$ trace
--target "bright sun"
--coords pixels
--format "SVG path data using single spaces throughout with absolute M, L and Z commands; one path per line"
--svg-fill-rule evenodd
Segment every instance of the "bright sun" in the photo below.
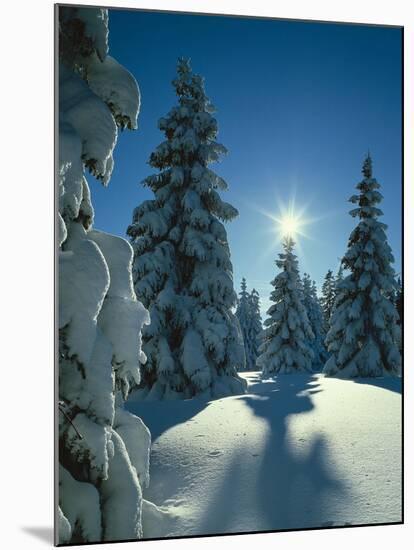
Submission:
M 275 243 L 278 244 L 290 238 L 294 241 L 297 251 L 303 255 L 302 246 L 303 239 L 313 240 L 311 233 L 311 226 L 325 218 L 327 216 L 309 216 L 309 204 L 297 204 L 295 198 L 294 192 L 290 199 L 286 202 L 279 197 L 276 198 L 275 205 L 275 210 L 271 211 L 257 206 L 255 208 L 258 212 L 267 218 L 272 222 L 268 226 L 268 231 L 271 237 L 268 243 L 263 250 L 263 255 L 274 254 Z
M 306 214 L 307 206 L 299 206 L 295 204 L 295 200 L 293 197 L 287 204 L 280 200 L 278 200 L 276 204 L 278 212 L 276 213 L 271 213 L 267 211 L 261 210 L 260 211 L 273 222 L 273 230 L 276 234 L 279 241 L 289 237 L 296 241 L 299 237 L 309 238 L 307 231 L 309 225 L 313 223 L 316 219 L 310 219 Z
M 299 217 L 292 214 L 288 214 L 281 217 L 278 221 L 280 228 L 280 232 L 283 236 L 294 237 L 300 230 L 301 224 L 302 226 L 301 220 Z
M 305 208 L 299 208 L 295 207 L 294 201 L 291 201 L 287 208 L 286 206 L 279 202 L 279 215 L 273 215 L 272 219 L 274 223 L 274 228 L 281 239 L 288 237 L 296 240 L 299 236 L 303 237 L 307 237 L 306 230 L 306 226 L 312 221 L 305 217 Z

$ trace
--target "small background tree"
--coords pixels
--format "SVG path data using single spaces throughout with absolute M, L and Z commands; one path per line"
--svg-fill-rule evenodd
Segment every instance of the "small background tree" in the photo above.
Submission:
M 256 369 L 256 362 L 258 355 L 259 340 L 262 328 L 260 309 L 260 302 L 259 295 L 256 289 L 253 289 L 249 295 L 247 288 L 246 280 L 244 277 L 241 282 L 241 288 L 236 315 L 239 321 L 243 338 L 246 360 L 246 370 L 250 371 Z
M 293 252 L 294 242 L 291 237 L 286 237 L 282 243 L 284 252 L 279 254 L 279 259 L 275 261 L 277 266 L 281 271 L 271 283 L 274 288 L 269 299 L 274 303 L 266 313 L 270 316 L 264 321 L 265 328 L 263 332 L 262 344 L 259 349 L 260 354 L 256 364 L 262 369 L 263 376 L 288 373 L 312 371 L 313 352 L 309 343 L 313 338 L 313 334 L 303 302 L 303 294 L 299 275 L 297 258 Z
M 330 323 L 330 319 L 334 308 L 336 293 L 336 285 L 332 270 L 328 270 L 323 283 L 322 288 L 321 304 L 322 308 L 324 323 L 324 329 L 326 333 L 329 329 Z
M 254 287 L 249 296 L 250 309 L 251 313 L 251 320 L 249 328 L 249 340 L 250 344 L 249 349 L 250 353 L 249 358 L 249 370 L 257 370 L 257 360 L 259 356 L 259 350 L 263 329 L 260 308 L 260 297 L 258 292 Z
M 309 342 L 313 352 L 313 359 L 312 364 L 315 371 L 321 370 L 326 362 L 327 356 L 326 349 L 324 344 L 325 334 L 324 330 L 323 313 L 317 293 L 316 285 L 315 281 L 311 281 L 310 276 L 305 273 L 302 278 L 303 288 L 304 304 L 312 331 L 314 337 Z
M 246 280 L 243 276 L 241 283 L 241 289 L 239 293 L 239 297 L 237 303 L 236 316 L 238 320 L 245 353 L 245 362 L 244 367 L 246 370 L 250 370 L 248 361 L 249 353 L 249 330 L 251 309 L 250 306 L 249 294 L 247 291 L 247 285 Z

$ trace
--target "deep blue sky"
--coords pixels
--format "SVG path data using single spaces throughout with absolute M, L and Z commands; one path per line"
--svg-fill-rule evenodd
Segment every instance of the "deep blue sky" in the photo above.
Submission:
M 110 10 L 110 54 L 133 73 L 140 86 L 142 102 L 138 131 L 122 133 L 115 151 L 115 169 L 108 189 L 89 179 L 96 213 L 95 227 L 124 236 L 134 207 L 153 195 L 140 185 L 141 180 L 154 171 L 147 163 L 150 153 L 164 139 L 156 123 L 177 102 L 171 85 L 178 56 L 190 57 L 194 71 L 204 76 L 207 93 L 216 107 L 219 130 L 218 140 L 230 150 L 220 164 L 211 165 L 230 185 L 223 198 L 239 209 L 240 217 L 227 225 L 236 285 L 244 275 L 250 287 L 256 286 L 263 297 L 263 308 L 268 306 L 269 282 L 277 272 L 273 261 L 281 247 L 271 223 L 259 210 L 277 213 L 280 201 L 288 202 L 295 195 L 297 208 L 307 205 L 306 216 L 320 220 L 306 227 L 310 239 L 300 238 L 299 260 L 301 271 L 308 271 L 319 287 L 328 268 L 337 269 L 339 257 L 344 254 L 349 233 L 356 222 L 347 214 L 352 205 L 347 202 L 361 176 L 361 164 L 368 147 L 373 158 L 375 176 L 382 185 L 384 221 L 389 226 L 388 235 L 396 260 L 396 271 L 401 269 L 401 30 L 394 28 L 209 16 L 179 15 L 133 11 Z

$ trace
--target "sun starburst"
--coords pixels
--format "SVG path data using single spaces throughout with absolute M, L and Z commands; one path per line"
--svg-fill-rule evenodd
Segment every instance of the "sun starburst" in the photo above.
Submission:
M 302 220 L 297 215 L 287 214 L 282 217 L 278 222 L 280 226 L 280 232 L 282 236 L 286 237 L 290 237 L 294 238 L 299 231 L 302 225 Z
M 278 212 L 275 214 L 267 212 L 263 212 L 273 223 L 273 232 L 277 234 L 278 241 L 288 237 L 296 240 L 300 237 L 310 238 L 306 228 L 314 221 L 306 216 L 306 207 L 299 207 L 295 204 L 295 200 L 291 199 L 287 205 L 279 200 L 277 206 Z

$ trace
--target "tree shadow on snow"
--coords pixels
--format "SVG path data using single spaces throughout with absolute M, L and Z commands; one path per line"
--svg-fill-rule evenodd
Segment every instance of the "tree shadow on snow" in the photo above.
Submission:
M 252 388 L 259 393 L 240 397 L 252 410 L 254 414 L 267 422 L 269 430 L 267 438 L 261 449 L 242 448 L 237 451 L 218 492 L 211 501 L 210 507 L 205 511 L 202 533 L 277 530 L 327 526 L 340 524 L 330 515 L 331 504 L 349 498 L 341 481 L 337 477 L 322 433 L 307 443 L 304 436 L 297 442 L 289 440 L 288 425 L 290 417 L 308 413 L 314 408 L 311 395 L 321 391 L 316 375 L 300 375 L 282 375 L 266 385 L 266 381 Z M 246 455 L 258 452 L 258 460 L 247 466 Z M 223 503 L 218 514 L 216 507 Z M 251 486 L 246 489 L 246 478 Z M 252 473 L 252 467 L 256 467 L 257 471 Z
M 130 412 L 141 418 L 149 429 L 151 433 L 152 442 L 154 442 L 166 431 L 178 425 L 189 421 L 210 404 L 210 400 L 195 397 L 191 399 L 183 400 L 137 401 L 127 401 L 125 405 L 126 409 Z
M 355 383 L 372 385 L 381 388 L 397 393 L 402 394 L 402 379 L 398 377 L 389 377 L 375 378 L 356 378 L 352 379 Z

